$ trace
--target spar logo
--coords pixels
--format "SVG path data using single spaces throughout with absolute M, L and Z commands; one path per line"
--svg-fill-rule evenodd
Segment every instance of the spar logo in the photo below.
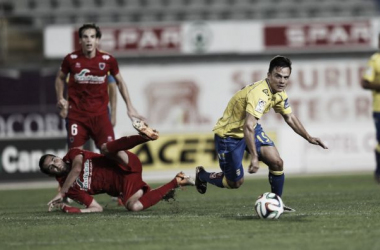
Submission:
M 74 78 L 77 83 L 82 84 L 101 84 L 105 82 L 105 79 L 107 75 L 101 76 L 96 76 L 88 74 L 86 73 L 90 73 L 90 70 L 88 69 L 83 69 L 78 73 L 74 75 Z
M 92 163 L 89 158 L 88 160 L 86 160 L 84 164 L 83 175 L 83 181 L 80 180 L 80 178 L 79 176 L 76 180 L 76 183 L 79 187 L 81 190 L 88 191 L 90 188 L 92 172 Z
M 322 22 L 298 23 L 296 22 L 292 23 L 275 25 L 269 24 L 264 28 L 264 43 L 266 48 L 279 48 L 283 47 L 292 48 L 316 48 L 320 47 L 331 48 L 331 47 L 335 48 L 339 47 L 343 49 L 355 46 L 355 48 L 362 46 L 366 48 L 370 45 L 372 40 L 374 29 L 372 25 L 369 21 L 331 22 Z

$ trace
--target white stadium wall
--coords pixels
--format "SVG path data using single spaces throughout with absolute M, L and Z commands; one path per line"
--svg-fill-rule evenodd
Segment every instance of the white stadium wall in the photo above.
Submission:
M 172 55 L 178 56 L 208 54 L 246 54 L 291 53 L 295 54 L 304 53 L 337 52 L 370 51 L 377 48 L 376 34 L 379 30 L 379 19 L 374 18 L 370 19 L 360 18 L 362 19 L 288 20 L 284 23 L 280 20 L 268 21 L 224 21 L 145 24 L 101 24 L 103 37 L 100 41 L 100 48 L 118 57 Z M 78 26 L 68 25 L 53 25 L 45 28 L 44 33 L 44 54 L 46 58 L 60 59 L 75 49 L 79 49 L 78 36 L 77 32 Z

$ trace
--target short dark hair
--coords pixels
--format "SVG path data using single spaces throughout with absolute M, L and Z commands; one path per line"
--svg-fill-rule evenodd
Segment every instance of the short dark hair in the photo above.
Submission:
M 292 63 L 290 59 L 284 56 L 277 55 L 270 61 L 269 70 L 268 72 L 271 73 L 273 69 L 279 67 L 284 68 L 288 67 L 290 69 L 290 73 L 292 70 L 292 66 L 291 68 Z
M 42 156 L 41 157 L 39 161 L 39 163 L 40 171 L 45 174 L 50 175 L 50 174 L 47 169 L 48 168 L 44 168 L 43 166 L 44 160 L 45 162 L 46 157 L 50 156 L 55 157 L 55 155 L 51 154 L 46 154 Z
M 82 34 L 84 30 L 91 29 L 95 29 L 96 33 L 96 38 L 101 38 L 102 34 L 99 27 L 94 23 L 86 23 L 84 24 L 80 27 L 78 33 L 79 31 L 79 38 L 82 38 Z

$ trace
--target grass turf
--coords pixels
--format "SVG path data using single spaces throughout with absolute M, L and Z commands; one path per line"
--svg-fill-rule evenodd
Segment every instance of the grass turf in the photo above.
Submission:
M 254 214 L 253 207 L 256 198 L 259 194 L 270 190 L 266 178 L 259 177 L 247 180 L 239 190 L 227 190 L 209 186 L 207 193 L 201 196 L 195 189 L 178 190 L 176 202 L 163 202 L 142 212 L 132 213 L 118 206 L 106 195 L 97 196 L 97 200 L 106 207 L 103 213 L 93 214 L 66 214 L 59 211 L 48 213 L 46 204 L 56 193 L 56 189 L 12 190 L 0 191 L 0 249 L 92 249 L 139 249 L 143 250 L 158 249 L 198 249 L 307 249 L 348 249 L 380 249 L 380 188 L 374 182 L 371 174 L 360 175 L 291 177 L 287 178 L 283 199 L 286 204 L 296 209 L 297 213 L 283 214 L 277 221 L 261 220 Z

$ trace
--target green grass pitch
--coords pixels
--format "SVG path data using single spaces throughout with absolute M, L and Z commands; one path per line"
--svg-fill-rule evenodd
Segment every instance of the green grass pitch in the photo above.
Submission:
M 66 214 L 59 211 L 48 213 L 46 204 L 56 193 L 55 189 L 9 190 L 0 191 L 0 249 L 47 249 L 51 250 L 60 249 L 74 250 L 79 249 L 134 249 L 149 250 L 174 249 L 179 250 L 192 249 L 196 250 L 245 249 L 259 250 L 268 249 L 313 249 L 334 250 L 338 249 L 353 250 L 362 249 L 371 250 L 380 249 L 380 186 L 375 184 L 371 174 L 345 175 L 293 177 L 287 177 L 283 198 L 285 203 L 298 211 L 292 214 L 283 214 L 277 221 L 259 220 L 253 209 L 255 200 L 258 195 L 269 190 L 268 180 L 263 177 L 255 177 L 247 180 L 241 188 L 236 190 L 227 190 L 209 186 L 207 194 L 201 195 L 192 187 L 177 192 L 176 202 L 163 202 L 142 212 L 132 213 L 117 205 L 106 195 L 98 196 L 97 200 L 106 207 L 103 213 L 93 214 Z

